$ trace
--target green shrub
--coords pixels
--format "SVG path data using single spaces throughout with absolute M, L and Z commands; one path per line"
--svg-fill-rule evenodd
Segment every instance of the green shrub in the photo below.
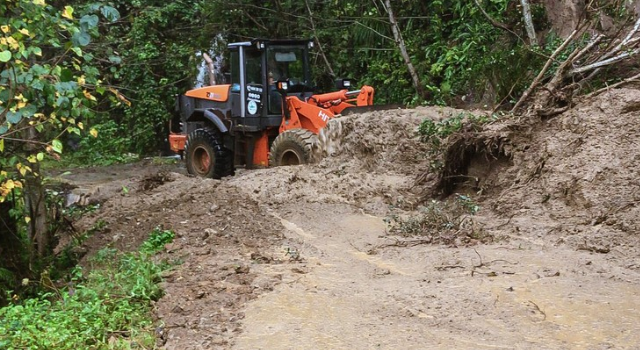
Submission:
M 9 295 L 15 303 L 0 310 L 0 349 L 108 349 L 153 348 L 155 343 L 154 327 L 150 313 L 152 300 L 158 300 L 162 295 L 162 291 L 158 284 L 161 272 L 167 268 L 167 264 L 156 264 L 150 257 L 150 252 L 155 251 L 161 242 L 167 242 L 174 233 L 157 229 L 150 239 L 144 243 L 140 252 L 122 254 L 114 249 L 106 248 L 101 250 L 90 260 L 91 270 L 85 275 L 80 267 L 76 267 L 72 272 L 68 282 L 63 288 L 49 287 L 50 292 L 42 293 L 38 297 L 20 301 L 17 296 Z
M 494 238 L 485 232 L 481 227 L 476 227 L 472 217 L 481 209 L 477 203 L 467 196 L 456 193 L 455 197 L 443 201 L 433 200 L 424 206 L 420 207 L 417 214 L 408 216 L 394 215 L 389 216 L 385 220 L 389 228 L 389 233 L 400 236 L 411 237 L 419 236 L 425 238 L 429 243 L 450 245 L 465 244 L 475 241 L 489 241 Z
M 175 234 L 170 230 L 163 230 L 157 226 L 152 232 L 149 238 L 144 242 L 140 248 L 142 252 L 150 253 L 154 253 L 159 251 L 163 249 L 166 244 L 172 242 L 175 236 Z

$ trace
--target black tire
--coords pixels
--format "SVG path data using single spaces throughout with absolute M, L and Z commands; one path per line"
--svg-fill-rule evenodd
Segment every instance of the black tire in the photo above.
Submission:
M 317 140 L 317 136 L 310 131 L 305 129 L 292 129 L 279 134 L 272 144 L 269 157 L 269 164 L 272 166 L 283 166 L 305 164 L 312 162 L 313 158 L 312 153 L 313 147 Z
M 188 173 L 196 176 L 220 179 L 221 177 L 233 174 L 233 168 L 231 152 L 223 147 L 221 139 L 216 132 L 209 129 L 197 129 L 188 135 L 184 152 L 186 160 L 186 165 Z

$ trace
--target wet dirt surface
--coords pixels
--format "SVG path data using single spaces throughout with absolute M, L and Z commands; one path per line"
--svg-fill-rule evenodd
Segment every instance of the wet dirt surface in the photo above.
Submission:
M 426 147 L 414 133 L 423 118 L 442 119 L 462 111 L 434 108 L 381 112 L 341 118 L 343 136 L 332 155 L 313 165 L 237 171 L 236 176 L 219 180 L 186 177 L 183 165 L 135 165 L 100 187 L 101 209 L 74 224 L 78 230 L 91 228 L 100 220 L 104 226 L 84 243 L 88 255 L 104 246 L 134 250 L 156 226 L 174 230 L 177 236 L 159 257 L 181 262 L 164 279 L 165 296 L 154 304 L 160 325 L 158 345 L 165 349 L 636 349 L 640 343 L 640 261 L 638 236 L 640 192 L 640 111 L 636 107 L 640 91 L 618 90 L 587 102 L 555 118 L 539 122 L 521 133 L 509 133 L 511 163 L 492 174 L 482 194 L 465 192 L 481 207 L 472 221 L 494 238 L 492 244 L 423 245 L 418 237 L 398 237 L 387 232 L 390 214 L 416 215 L 424 201 L 425 189 L 434 179 L 425 174 L 429 164 Z M 90 180 L 82 186 L 95 188 Z

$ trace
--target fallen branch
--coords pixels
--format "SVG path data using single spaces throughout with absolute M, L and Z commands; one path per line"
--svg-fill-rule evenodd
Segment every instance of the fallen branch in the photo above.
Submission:
M 631 41 L 632 37 L 640 30 L 640 19 L 639 17 L 634 26 L 634 27 L 622 41 L 613 49 L 609 52 L 603 56 L 603 58 L 607 58 L 615 54 L 619 51 L 626 45 L 628 45 Z
M 585 96 L 588 98 L 594 96 L 596 96 L 606 91 L 622 86 L 622 85 L 634 82 L 640 82 L 640 74 L 638 74 L 614 84 L 604 87 Z
M 529 299 L 529 303 L 531 303 L 537 310 L 539 312 L 543 315 L 543 321 L 546 320 L 547 315 L 546 314 L 537 304 L 530 300 Z
M 525 91 L 519 100 L 513 108 L 512 107 L 511 113 L 515 113 L 529 97 L 534 90 L 540 83 L 548 70 L 555 61 L 556 57 L 573 41 L 574 37 L 578 34 L 578 30 L 574 30 L 568 38 L 555 50 L 534 80 L 531 84 L 529 88 Z
M 569 72 L 572 75 L 603 67 L 619 62 L 628 58 L 636 54 L 640 53 L 640 48 L 636 48 L 636 49 L 630 52 L 626 52 L 617 56 L 582 67 L 574 69 Z
M 461 268 L 465 268 L 465 266 L 459 265 L 444 265 L 440 266 L 436 266 L 435 269 L 439 271 L 445 270 L 448 269 Z

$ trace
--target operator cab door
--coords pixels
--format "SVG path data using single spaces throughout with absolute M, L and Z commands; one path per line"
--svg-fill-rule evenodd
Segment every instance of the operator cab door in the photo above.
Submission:
M 252 46 L 250 42 L 237 43 L 230 44 L 231 78 L 231 88 L 232 110 L 233 115 L 236 119 L 235 124 L 248 126 L 259 127 L 260 125 L 259 117 L 263 114 L 264 108 L 264 95 L 265 87 L 262 51 Z

